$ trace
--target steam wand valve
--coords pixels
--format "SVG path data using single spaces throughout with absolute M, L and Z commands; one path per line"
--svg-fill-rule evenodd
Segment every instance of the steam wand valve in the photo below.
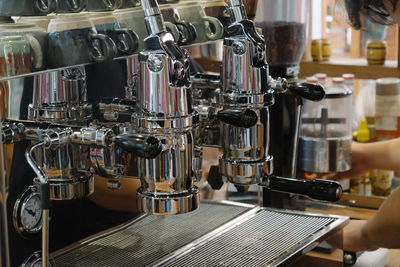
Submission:
M 317 179 L 315 180 L 306 180 L 280 177 L 272 175 L 263 177 L 262 181 L 260 185 L 274 191 L 278 191 L 297 194 L 305 195 L 313 199 L 335 202 L 341 198 L 342 192 L 342 188 L 340 184 L 334 181 L 322 180 Z
M 250 128 L 257 124 L 258 118 L 257 113 L 254 111 L 250 109 L 226 109 L 219 111 L 216 115 L 217 119 L 227 124 L 238 127 L 246 128 Z
M 156 158 L 160 154 L 162 150 L 162 146 L 159 140 L 154 137 L 141 134 L 126 134 L 122 135 L 119 135 L 113 138 L 116 145 L 120 147 L 124 150 L 128 152 L 132 153 L 140 157 L 147 158 Z
M 307 100 L 314 101 L 321 101 L 325 96 L 325 90 L 323 86 L 319 84 L 303 83 L 289 83 L 288 85 L 288 89 L 290 93 L 300 100 L 303 98 Z

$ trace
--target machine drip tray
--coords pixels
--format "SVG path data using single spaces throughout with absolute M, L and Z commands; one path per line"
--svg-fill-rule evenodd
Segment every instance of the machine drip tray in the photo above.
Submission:
M 152 216 L 146 215 L 124 225 L 66 248 L 51 255 L 57 267 L 66 266 L 102 267 L 109 266 L 115 267 L 142 266 L 174 266 L 178 267 L 189 266 L 277 266 L 281 264 L 291 262 L 299 256 L 313 248 L 321 241 L 343 227 L 347 223 L 348 217 L 320 215 L 301 212 L 263 208 L 229 202 L 202 202 L 199 209 L 188 214 L 169 216 Z

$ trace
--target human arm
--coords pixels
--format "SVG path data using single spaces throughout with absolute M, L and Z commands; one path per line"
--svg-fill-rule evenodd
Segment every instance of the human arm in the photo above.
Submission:
M 376 214 L 367 221 L 352 221 L 344 230 L 344 245 L 343 249 L 346 251 L 354 251 L 373 250 L 380 247 L 391 248 L 400 248 L 400 188 L 398 188 L 384 201 Z
M 400 170 L 400 138 L 396 138 L 388 141 L 377 142 L 371 143 L 361 143 L 353 142 L 352 149 L 352 166 L 351 170 L 346 172 L 338 173 L 332 179 L 339 180 L 349 178 L 358 178 L 369 170 L 376 169 Z

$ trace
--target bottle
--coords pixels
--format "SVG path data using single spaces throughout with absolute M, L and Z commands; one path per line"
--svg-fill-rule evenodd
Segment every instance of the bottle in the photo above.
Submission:
M 376 111 L 376 118 L 375 122 L 376 128 L 376 136 L 377 140 L 382 140 L 395 138 L 400 137 L 400 114 L 399 110 L 400 102 L 400 78 L 382 78 L 377 80 L 376 81 L 375 103 Z
M 370 172 L 368 172 L 364 174 L 358 179 L 352 179 L 350 183 L 350 192 L 354 194 L 362 195 L 366 195 L 367 194 L 371 195 L 371 183 L 369 178 L 370 176 Z M 357 142 L 366 143 L 370 142 L 370 134 L 366 120 L 362 120 L 356 137 Z
M 382 78 L 377 80 L 376 81 L 376 115 L 375 119 L 376 133 L 376 139 L 379 141 L 400 137 L 400 114 L 398 110 L 400 103 L 400 95 L 399 90 L 400 82 L 400 78 Z M 394 171 L 390 170 L 374 170 L 372 173 L 371 178 L 373 194 L 380 196 L 388 196 L 391 191 L 392 180 L 394 176 Z
M 394 174 L 394 171 L 386 170 L 373 170 L 371 173 L 372 193 L 377 196 L 386 196 L 390 195 L 391 191 L 392 182 Z
M 359 185 L 359 195 L 368 196 L 372 196 L 372 185 L 371 181 L 369 177 L 364 177 L 361 181 Z M 368 171 L 368 176 L 370 176 L 370 174 Z M 366 174 L 365 176 L 367 176 Z
M 345 84 L 349 89 L 350 90 L 354 93 L 355 77 L 355 75 L 350 73 L 346 73 L 342 75 Z
M 326 85 L 327 74 L 323 73 L 316 73 L 314 76 L 318 79 L 318 83 L 323 86 L 327 86 Z
M 359 195 L 366 196 L 372 196 L 372 186 L 371 179 L 370 180 L 371 173 L 370 172 L 366 172 L 363 176 L 362 174 L 360 181 L 359 179 L 358 193 Z M 360 124 L 360 127 L 357 134 L 357 141 L 360 142 L 366 142 L 364 143 L 370 142 L 370 133 L 368 125 L 367 120 L 362 120 Z
M 307 83 L 316 84 L 318 83 L 318 79 L 314 76 L 309 76 L 311 77 L 307 77 L 306 80 Z
M 347 92 L 351 91 L 346 87 L 344 83 L 344 79 L 340 77 L 336 77 L 332 79 L 332 86 L 329 88 L 327 88 L 326 92 L 333 93 L 346 91 Z M 350 190 L 350 179 L 344 179 L 340 181 L 340 183 L 344 192 L 349 192 Z M 326 74 L 318 74 L 320 75 L 316 77 L 318 78 L 319 76 L 319 79 L 326 79 Z

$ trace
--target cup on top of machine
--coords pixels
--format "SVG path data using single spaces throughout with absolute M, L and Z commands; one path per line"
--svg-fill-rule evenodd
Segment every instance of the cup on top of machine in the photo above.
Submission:
M 102 11 L 112 11 L 121 7 L 122 5 L 122 0 L 87 0 L 87 5 L 86 10 L 89 11 L 97 11 L 95 12 Z
M 140 1 L 141 0 L 122 0 L 122 4 L 120 8 L 122 9 L 125 8 L 129 8 L 134 7 L 138 5 L 139 5 Z
M 177 3 L 180 1 L 178 0 L 159 0 L 158 3 L 159 5 L 166 4 L 172 4 Z
M 27 41 L 29 45 L 29 62 L 31 62 L 31 66 L 29 66 L 29 69 L 38 70 L 43 68 L 44 64 L 43 49 L 45 44 L 46 32 L 44 29 L 37 27 L 33 24 L 23 23 L 7 23 L 5 24 L 0 24 L 0 38 L 3 38 L 7 36 L 18 36 L 23 37 L 25 41 Z M 4 53 L 8 54 L 7 49 L 15 45 L 14 41 L 6 38 L 9 42 L 9 46 L 6 46 L 2 51 L 3 55 Z M 27 65 L 27 62 L 25 61 L 18 63 L 20 61 L 16 58 L 14 58 L 13 64 L 22 64 Z M 6 76 L 22 74 L 20 71 L 10 72 L 15 74 L 6 75 Z M 11 54 L 15 56 L 14 52 L 16 51 L 12 48 Z M 25 56 L 27 56 L 26 51 L 25 52 Z M 20 47 L 20 44 L 16 45 Z M 22 42 L 20 40 L 18 43 Z M 12 58 L 13 56 L 9 57 Z
M 196 30 L 196 43 L 206 42 L 219 39 L 222 37 L 224 30 L 223 26 L 219 19 L 213 17 L 207 16 L 202 6 L 196 4 L 189 4 L 176 7 L 180 17 L 184 21 L 189 22 L 193 24 Z
M 57 18 L 51 20 L 48 29 L 46 53 L 49 66 L 53 68 L 58 67 L 63 67 L 89 63 L 92 62 L 103 62 L 111 60 L 117 56 L 117 48 L 115 42 L 108 36 L 97 32 L 93 25 L 93 23 L 87 14 L 69 14 L 65 15 L 57 16 Z
M 74 13 L 83 11 L 86 7 L 87 3 L 87 0 L 58 0 L 57 13 Z
M 181 20 L 179 14 L 175 8 L 165 8 L 161 9 L 161 13 L 164 20 L 165 26 L 168 31 L 173 34 L 175 40 L 178 44 L 182 45 L 186 45 L 191 43 L 195 41 L 197 36 L 196 28 L 192 23 Z
M 49 14 L 55 11 L 57 7 L 57 0 L 4 0 L 6 1 L 1 1 L 0 6 L 0 15 L 5 16 L 33 16 L 44 15 Z
M 22 36 L 4 36 L 0 38 L 0 77 L 4 77 L 18 75 L 27 73 L 31 72 L 31 50 L 29 41 L 26 37 Z
M 118 22 L 123 28 L 134 29 L 139 38 L 139 51 L 145 50 L 144 39 L 148 37 L 148 34 L 146 26 L 144 20 L 144 14 L 143 10 L 138 8 L 136 9 L 131 8 L 129 9 L 122 9 L 114 11 L 114 14 Z
M 48 26 L 50 22 L 51 19 L 55 18 L 55 15 L 48 15 L 46 16 L 25 16 L 17 17 L 14 19 L 16 23 L 25 23 L 34 24 L 35 26 L 44 29 L 47 33 Z
M 118 56 L 126 55 L 130 55 L 134 53 L 138 49 L 139 45 L 139 37 L 132 30 L 127 28 L 123 28 L 115 16 L 112 12 L 89 12 L 90 19 L 93 23 L 96 29 L 99 34 L 103 34 L 109 36 L 115 43 L 118 49 Z

